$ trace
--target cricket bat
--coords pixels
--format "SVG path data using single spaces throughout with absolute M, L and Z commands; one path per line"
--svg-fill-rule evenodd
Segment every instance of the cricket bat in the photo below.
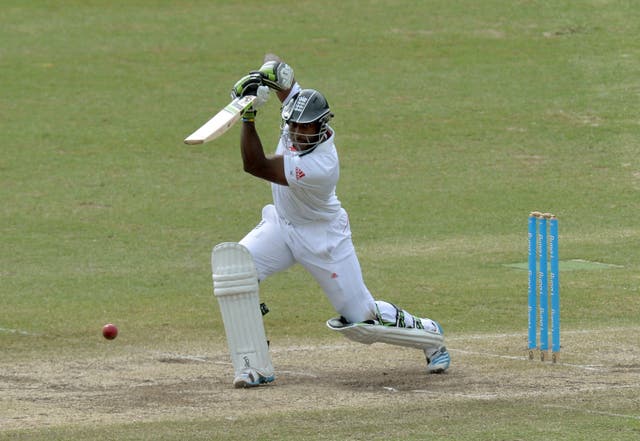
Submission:
M 185 144 L 193 145 L 205 143 L 213 140 L 219 137 L 234 125 L 241 117 L 243 111 L 252 104 L 256 96 L 247 95 L 247 96 L 233 99 L 225 108 L 221 110 L 208 121 L 184 140 Z

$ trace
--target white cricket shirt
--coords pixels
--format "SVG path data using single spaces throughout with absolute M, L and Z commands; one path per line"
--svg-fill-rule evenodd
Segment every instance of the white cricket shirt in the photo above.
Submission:
M 341 212 L 341 205 L 335 193 L 336 187 L 339 177 L 339 160 L 334 141 L 333 129 L 329 129 L 331 134 L 329 138 L 320 144 L 311 152 L 302 155 L 290 146 L 286 146 L 283 140 L 287 137 L 281 137 L 275 154 L 284 156 L 284 168 L 288 186 L 271 183 L 274 203 L 278 215 L 285 220 L 295 225 L 300 225 L 320 221 L 328 221 L 333 219 Z

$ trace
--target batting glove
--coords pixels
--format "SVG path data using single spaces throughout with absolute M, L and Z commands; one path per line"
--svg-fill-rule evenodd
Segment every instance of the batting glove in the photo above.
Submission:
M 253 122 L 257 113 L 257 109 L 266 103 L 269 97 L 270 91 L 268 86 L 264 85 L 262 75 L 256 72 L 255 72 L 243 77 L 234 84 L 231 93 L 232 98 L 244 97 L 245 96 L 252 95 L 256 96 L 256 99 L 251 106 L 244 111 L 242 115 L 243 121 Z
M 262 80 L 262 76 L 258 73 L 251 73 L 243 77 L 235 83 L 232 89 L 231 93 L 231 97 L 234 98 L 243 97 L 249 95 L 253 95 L 257 96 L 257 91 L 258 87 L 263 85 Z
M 256 98 L 252 104 L 243 112 L 242 117 L 243 122 L 254 122 L 257 113 L 257 109 L 262 106 L 266 103 L 269 97 L 270 93 L 270 89 L 266 86 L 262 85 L 257 87 L 256 94 Z
M 262 86 L 258 86 L 256 93 L 256 99 L 253 103 L 252 106 L 257 109 L 258 108 L 262 107 L 268 100 L 270 96 L 270 91 L 269 87 L 265 85 L 260 85 Z
M 242 121 L 245 122 L 255 122 L 255 118 L 257 113 L 257 110 L 251 104 L 242 114 Z
M 279 61 L 268 61 L 263 64 L 259 70 L 251 73 L 259 73 L 262 77 L 264 84 L 277 91 L 286 90 L 292 87 L 294 76 L 293 69 L 286 63 Z

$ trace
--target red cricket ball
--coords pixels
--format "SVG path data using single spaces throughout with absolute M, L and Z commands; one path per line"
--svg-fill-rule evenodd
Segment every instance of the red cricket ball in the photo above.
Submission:
M 113 324 L 109 323 L 105 325 L 104 325 L 102 329 L 102 333 L 104 337 L 105 338 L 109 340 L 115 339 L 116 338 L 118 334 L 118 330 L 116 326 Z

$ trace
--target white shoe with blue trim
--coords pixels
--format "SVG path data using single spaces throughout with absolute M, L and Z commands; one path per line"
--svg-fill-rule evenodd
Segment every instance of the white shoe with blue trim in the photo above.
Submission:
M 261 374 L 255 369 L 248 368 L 243 370 L 239 375 L 235 377 L 233 383 L 235 388 L 245 388 L 254 387 L 272 382 L 276 379 L 274 375 L 269 376 L 265 376 Z
M 445 346 L 441 346 L 441 347 L 432 353 L 427 356 L 427 371 L 430 373 L 444 373 L 448 368 L 450 364 L 450 356 Z
M 442 346 L 435 351 L 428 353 L 425 349 L 425 354 L 427 361 L 427 371 L 430 373 L 444 373 L 448 368 L 450 364 L 450 356 L 445 346 Z M 433 321 L 437 328 L 437 332 L 441 335 L 444 335 L 444 332 L 441 326 L 438 322 Z

